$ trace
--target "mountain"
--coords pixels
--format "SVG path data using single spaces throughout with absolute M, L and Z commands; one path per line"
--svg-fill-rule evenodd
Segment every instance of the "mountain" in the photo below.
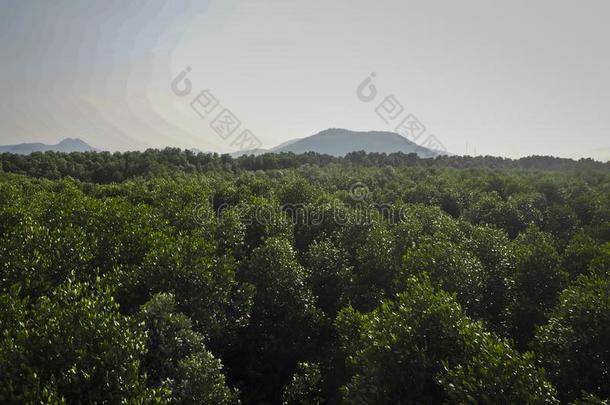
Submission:
M 304 138 L 289 141 L 270 149 L 259 149 L 234 153 L 234 156 L 249 154 L 259 155 L 265 153 L 292 152 L 298 154 L 312 151 L 323 154 L 342 156 L 354 151 L 376 152 L 389 154 L 394 152 L 415 153 L 422 157 L 434 157 L 448 152 L 442 151 L 436 151 L 416 144 L 396 133 L 381 131 L 373 131 L 363 132 L 334 128 L 322 131 L 317 134 Z
M 237 157 L 245 155 L 255 155 L 255 156 L 267 153 L 279 153 L 283 148 L 287 147 L 292 144 L 299 141 L 304 138 L 296 138 L 291 140 L 284 142 L 274 147 L 269 149 L 259 148 L 241 151 L 233 152 L 231 157 Z
M 278 151 L 285 148 L 286 148 L 291 145 L 303 139 L 304 138 L 296 138 L 282 143 L 269 150 L 272 152 Z
M 80 139 L 76 138 L 67 138 L 54 145 L 49 145 L 41 143 L 25 143 L 14 145 L 8 145 L 0 146 L 0 153 L 29 154 L 35 152 L 41 152 L 50 151 L 63 152 L 67 153 L 72 152 L 100 151 Z

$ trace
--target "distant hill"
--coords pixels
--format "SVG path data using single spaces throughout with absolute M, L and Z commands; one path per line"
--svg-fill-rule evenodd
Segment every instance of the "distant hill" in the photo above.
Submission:
M 190 148 L 189 150 L 194 154 L 196 155 L 200 153 L 205 154 L 209 154 L 214 153 L 214 152 L 203 150 L 196 148 Z
M 41 143 L 25 143 L 14 145 L 8 145 L 0 146 L 0 153 L 29 154 L 35 152 L 41 152 L 50 151 L 63 152 L 67 153 L 72 152 L 100 151 L 80 139 L 76 138 L 67 138 L 54 145 L 49 145 Z
M 380 131 L 374 131 L 362 132 L 343 129 L 328 129 L 308 137 L 289 141 L 270 149 L 258 149 L 233 153 L 234 156 L 249 154 L 259 155 L 265 153 L 292 152 L 296 154 L 308 152 L 314 152 L 336 156 L 343 156 L 354 151 L 361 151 L 391 154 L 395 152 L 414 153 L 421 157 L 435 157 L 442 153 L 418 145 L 395 133 Z
M 237 157 L 245 155 L 255 155 L 255 156 L 267 153 L 274 153 L 281 152 L 283 148 L 284 148 L 294 143 L 299 141 L 304 138 L 296 138 L 291 140 L 284 142 L 272 148 L 268 149 L 263 148 L 259 148 L 235 152 L 231 154 L 233 157 Z

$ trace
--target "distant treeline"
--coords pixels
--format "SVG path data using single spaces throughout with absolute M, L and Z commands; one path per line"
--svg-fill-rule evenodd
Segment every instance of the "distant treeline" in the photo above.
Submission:
M 292 153 L 266 154 L 257 156 L 251 155 L 234 158 L 229 155 L 196 153 L 176 148 L 166 148 L 162 150 L 150 149 L 143 152 L 74 152 L 69 154 L 54 152 L 38 152 L 28 155 L 0 154 L 0 170 L 7 172 L 51 179 L 59 179 L 69 177 L 87 182 L 102 183 L 120 182 L 127 179 L 140 177 L 147 178 L 176 173 L 203 173 L 211 171 L 241 171 L 285 169 L 308 165 L 320 166 L 335 165 L 355 165 L 371 167 L 402 166 L 507 169 L 548 170 L 587 170 L 606 171 L 610 170 L 610 162 L 603 163 L 590 159 L 576 160 L 544 156 L 532 156 L 515 160 L 506 158 L 487 156 L 476 157 L 444 156 L 433 158 L 420 158 L 415 154 L 394 153 L 390 154 L 378 153 L 353 152 L 343 157 L 336 157 L 312 152 L 296 155 Z

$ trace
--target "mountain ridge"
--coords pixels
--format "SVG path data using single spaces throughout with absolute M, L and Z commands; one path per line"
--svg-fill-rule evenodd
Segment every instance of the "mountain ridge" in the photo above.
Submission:
M 448 153 L 444 151 L 437 151 L 418 145 L 395 132 L 381 131 L 355 131 L 339 128 L 330 128 L 307 137 L 294 139 L 280 144 L 270 149 L 256 149 L 236 152 L 231 155 L 235 157 L 245 155 L 257 155 L 268 153 L 292 152 L 297 154 L 308 152 L 314 152 L 336 156 L 342 156 L 355 151 L 364 151 L 368 153 L 392 153 L 396 152 L 415 153 L 421 157 L 434 157 Z
M 417 144 L 394 132 L 382 131 L 355 131 L 339 128 L 329 128 L 310 136 L 288 140 L 268 149 L 262 148 L 235 152 L 231 154 L 234 158 L 244 155 L 259 155 L 267 153 L 274 153 L 291 152 L 297 154 L 312 152 L 340 157 L 352 152 L 361 151 L 369 153 L 384 153 L 389 154 L 397 152 L 407 153 L 414 153 L 423 158 L 435 157 L 443 154 L 450 155 L 445 151 L 436 151 Z M 36 152 L 43 152 L 50 151 L 66 153 L 75 152 L 97 152 L 101 151 L 79 138 L 66 138 L 55 144 L 46 144 L 38 142 L 32 143 L 24 143 L 12 145 L 0 145 L 0 153 L 9 153 L 26 155 Z M 192 148 L 192 153 L 213 153 Z
M 24 143 L 12 145 L 0 145 L 0 153 L 5 153 L 22 154 L 27 155 L 36 152 L 42 152 L 51 151 L 68 153 L 73 152 L 84 152 L 91 151 L 96 152 L 100 150 L 90 145 L 79 138 L 64 138 L 56 144 L 46 144 L 38 142 L 32 143 Z

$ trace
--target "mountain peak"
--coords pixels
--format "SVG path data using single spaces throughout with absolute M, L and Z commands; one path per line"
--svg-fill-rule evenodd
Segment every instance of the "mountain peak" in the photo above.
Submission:
M 342 156 L 355 151 L 364 151 L 370 153 L 384 153 L 388 154 L 398 152 L 407 153 L 415 153 L 423 158 L 439 156 L 439 152 L 420 146 L 396 133 L 385 131 L 356 131 L 340 128 L 328 128 L 308 137 L 289 141 L 267 150 L 262 149 L 251 151 L 240 152 L 233 155 L 273 153 L 288 152 L 298 153 L 314 152 L 338 156 Z
M 295 153 L 302 153 L 310 151 L 338 156 L 343 156 L 350 152 L 359 151 L 363 151 L 371 153 L 386 153 L 388 154 L 397 152 L 408 153 L 415 153 L 422 157 L 436 157 L 439 153 L 418 145 L 396 133 L 385 131 L 355 131 L 339 128 L 329 128 L 309 137 L 300 140 L 280 149 L 279 151 L 291 151 Z
M 95 149 L 79 138 L 65 138 L 59 142 L 56 146 L 63 145 L 81 146 L 82 147 Z

